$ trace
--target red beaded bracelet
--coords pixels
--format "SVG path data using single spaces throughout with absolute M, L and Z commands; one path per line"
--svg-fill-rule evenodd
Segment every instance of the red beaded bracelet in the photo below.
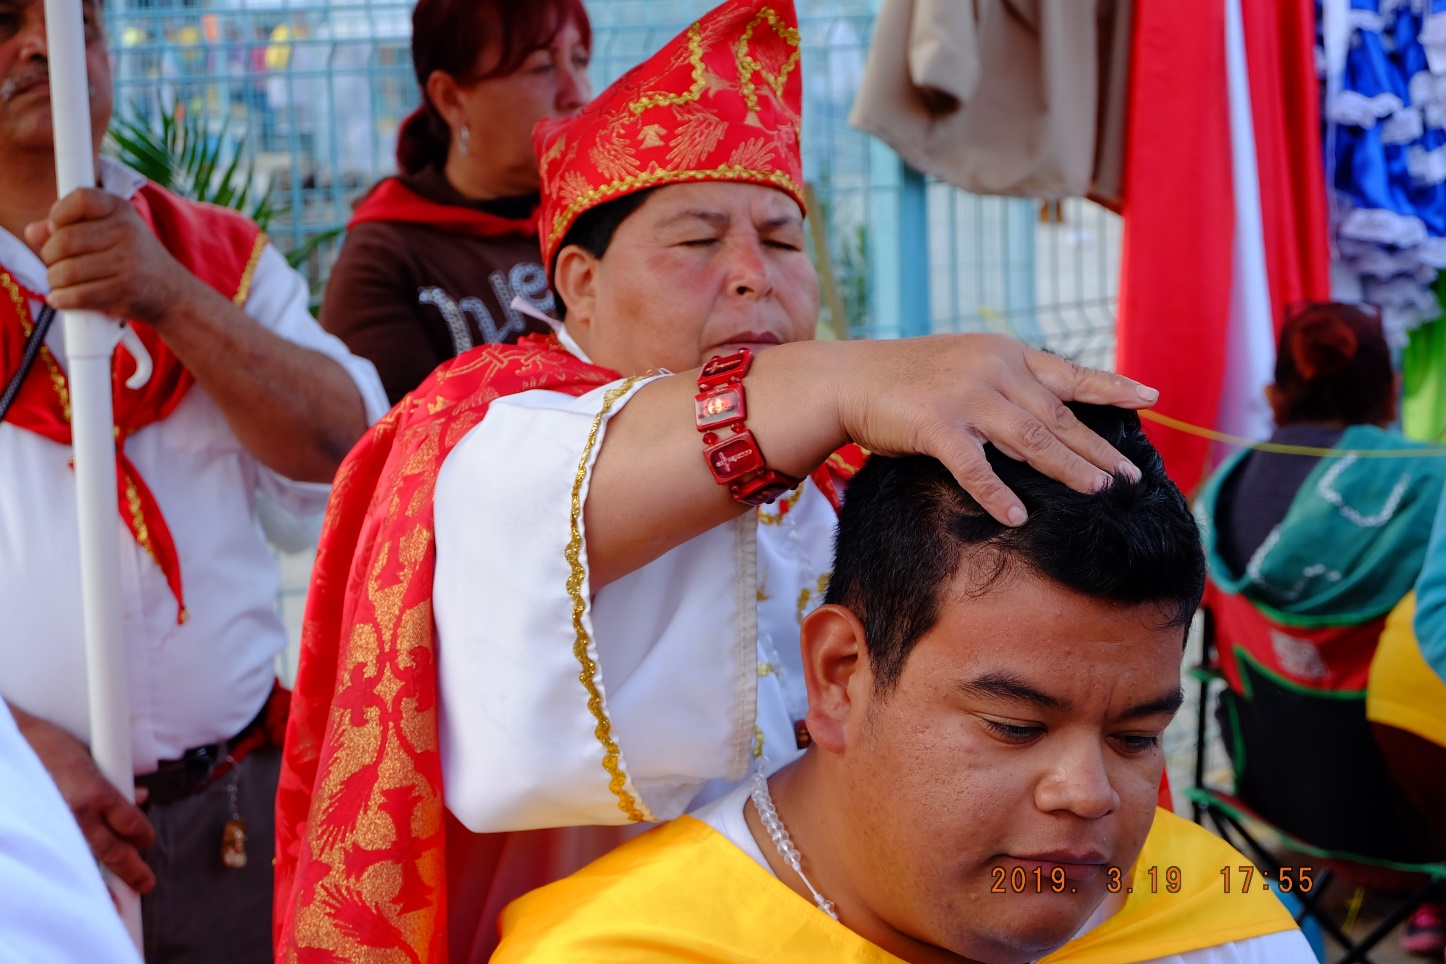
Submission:
M 751 366 L 752 354 L 746 347 L 732 353 L 714 357 L 702 368 L 698 380 L 700 392 L 695 398 L 697 430 L 703 434 L 705 460 L 717 483 L 728 486 L 734 500 L 754 506 L 770 503 L 799 485 L 801 481 L 769 468 L 755 438 L 746 427 L 746 396 L 742 381 Z M 731 428 L 734 432 L 720 440 L 717 430 Z

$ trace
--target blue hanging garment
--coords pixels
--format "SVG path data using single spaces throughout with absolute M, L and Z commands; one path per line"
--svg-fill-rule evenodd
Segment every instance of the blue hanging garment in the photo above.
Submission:
M 1388 337 L 1400 347 L 1409 329 L 1440 314 L 1441 306 L 1432 289 L 1439 272 L 1446 267 L 1446 0 L 1322 0 L 1335 10 L 1322 12 L 1323 29 L 1329 35 L 1333 15 L 1347 37 L 1337 79 L 1328 76 L 1325 104 L 1327 171 L 1333 186 L 1332 224 L 1338 256 L 1361 277 L 1365 300 L 1383 307 Z M 1325 37 L 1327 74 L 1331 69 L 1331 37 Z

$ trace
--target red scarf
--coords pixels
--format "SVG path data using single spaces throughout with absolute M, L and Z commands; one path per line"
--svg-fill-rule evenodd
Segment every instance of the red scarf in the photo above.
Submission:
M 186 620 L 180 567 L 175 545 L 156 500 L 123 449 L 127 438 L 172 413 L 194 381 L 192 376 L 149 325 L 130 323 L 150 354 L 155 368 L 148 382 L 139 389 L 129 389 L 124 382 L 136 370 L 136 362 L 123 347 L 114 354 L 112 377 L 119 513 L 134 539 L 160 567 L 177 602 L 178 622 Z M 239 305 L 244 305 L 257 259 L 266 241 L 256 224 L 236 213 L 182 199 L 149 182 L 131 198 L 134 207 L 172 255 L 188 270 Z M 72 445 L 70 400 L 66 374 L 50 350 L 43 348 L 6 415 L 6 421 L 62 445 Z M 26 339 L 33 327 L 29 303 L 44 300 L 42 295 L 25 289 L 6 271 L 0 272 L 0 382 L 7 381 L 18 370 Z
M 358 960 L 447 964 L 446 821 L 438 736 L 436 656 L 431 601 L 435 560 L 433 492 L 438 474 L 450 450 L 484 417 L 493 398 L 540 388 L 578 397 L 621 376 L 573 357 L 551 336 L 528 335 L 513 346 L 491 345 L 476 348 L 441 366 L 358 443 L 337 473 L 319 547 L 302 633 L 302 647 L 277 801 L 275 913 L 276 961 L 285 963 Z M 850 445 L 813 476 L 832 498 L 862 462 L 862 452 Z M 492 869 L 478 866 L 471 871 L 486 876 Z
M 348 231 L 365 222 L 379 221 L 424 224 L 449 232 L 479 238 L 488 238 L 512 235 L 527 237 L 537 237 L 537 210 L 524 219 L 509 219 L 461 205 L 441 203 L 423 197 L 404 185 L 399 178 L 391 177 L 380 182 L 360 203 L 348 225 Z

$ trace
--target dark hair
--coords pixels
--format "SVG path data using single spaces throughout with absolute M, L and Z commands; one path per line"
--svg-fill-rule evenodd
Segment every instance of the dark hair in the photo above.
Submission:
M 463 85 L 513 74 L 535 50 L 547 47 L 567 23 L 577 25 L 585 45 L 591 46 L 591 27 L 582 0 L 419 0 L 413 13 L 412 58 L 423 104 L 403 121 L 398 135 L 397 156 L 399 168 L 408 174 L 445 163 L 450 144 L 451 130 L 426 94 L 427 80 L 435 70 L 445 71 Z M 478 71 L 479 56 L 491 43 L 500 45 L 496 62 L 486 70 Z
M 985 592 L 1008 570 L 1030 572 L 1081 594 L 1130 605 L 1153 603 L 1163 606 L 1169 627 L 1185 628 L 1199 604 L 1205 584 L 1205 564 L 1198 527 L 1183 495 L 1166 474 L 1161 457 L 1144 436 L 1136 413 L 1110 407 L 1070 404 L 1077 417 L 1140 468 L 1143 478 L 1135 483 L 1117 475 L 1108 490 L 1083 495 L 986 445 L 988 461 L 1003 481 L 1021 498 L 1030 516 L 1025 524 L 1014 529 L 994 521 L 937 460 L 922 456 L 895 458 L 872 457 L 849 485 L 839 519 L 834 568 L 824 601 L 849 608 L 861 621 L 878 692 L 892 689 L 914 644 L 938 622 L 942 593 L 964 563 L 978 570 L 970 591 Z
M 603 203 L 587 210 L 577 217 L 554 252 L 552 262 L 549 266 L 549 278 L 554 277 L 557 259 L 563 249 L 571 245 L 579 246 L 600 260 L 605 255 L 620 225 L 631 215 L 639 209 L 656 188 L 643 189 Z M 566 313 L 566 306 L 558 295 L 558 310 L 563 318 Z
M 1376 309 L 1335 302 L 1311 302 L 1291 306 L 1282 329 L 1275 371 L 1275 385 L 1280 397 L 1278 419 L 1283 424 L 1303 422 L 1340 422 L 1348 425 L 1385 423 L 1392 419 L 1395 387 L 1390 353 Z

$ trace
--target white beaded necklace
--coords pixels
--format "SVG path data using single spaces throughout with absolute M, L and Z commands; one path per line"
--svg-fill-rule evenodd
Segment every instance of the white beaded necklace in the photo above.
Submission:
M 767 831 L 778 853 L 801 879 L 813 897 L 818 908 L 837 922 L 838 917 L 834 904 L 822 895 L 812 884 L 804 873 L 801 866 L 801 854 L 792 841 L 788 831 L 779 817 L 772 801 L 766 777 L 761 768 L 755 770 L 751 779 L 752 788 L 750 796 L 759 815 L 760 820 Z

